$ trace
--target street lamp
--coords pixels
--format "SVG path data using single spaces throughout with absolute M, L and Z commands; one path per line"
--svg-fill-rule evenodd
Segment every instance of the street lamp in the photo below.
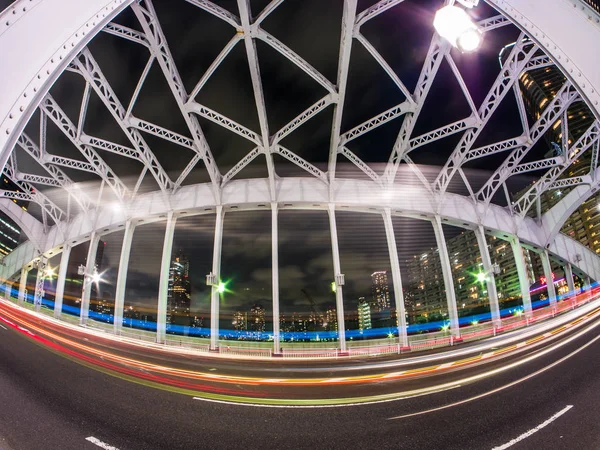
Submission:
M 466 12 L 461 8 L 452 5 L 448 5 L 438 10 L 435 16 L 433 24 L 438 34 L 446 39 L 455 47 L 464 52 L 471 52 L 477 49 L 481 45 L 482 39 L 482 33 Z

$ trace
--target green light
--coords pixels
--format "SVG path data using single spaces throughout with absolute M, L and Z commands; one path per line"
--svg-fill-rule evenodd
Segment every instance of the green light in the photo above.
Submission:
M 226 287 L 224 283 L 220 282 L 218 285 L 217 290 L 220 294 L 224 293 L 226 288 Z
M 446 325 L 442 326 L 441 330 L 443 331 L 447 331 L 449 330 L 449 326 L 447 323 Z
M 388 336 L 388 338 L 392 339 L 394 336 L 394 334 L 390 332 L 387 336 Z
M 332 292 L 336 293 L 337 291 L 337 286 L 335 282 L 331 282 L 331 288 Z
M 471 325 L 478 325 L 479 321 L 478 323 L 478 320 L 475 320 L 471 322 Z
M 480 272 L 476 275 L 478 283 L 483 283 L 487 281 L 487 277 L 485 273 L 484 272 Z

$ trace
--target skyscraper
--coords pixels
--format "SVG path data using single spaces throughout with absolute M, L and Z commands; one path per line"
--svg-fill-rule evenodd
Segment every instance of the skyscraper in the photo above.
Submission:
M 371 274 L 372 282 L 372 294 L 373 296 L 372 305 L 375 311 L 381 312 L 384 311 L 389 311 L 390 307 L 390 296 L 387 275 L 387 271 L 377 271 Z
M 181 249 L 177 257 L 172 261 L 169 273 L 169 278 L 167 302 L 167 323 L 190 326 L 191 285 L 189 278 L 189 261 L 187 257 L 182 254 Z
M 252 331 L 257 332 L 264 332 L 266 327 L 265 316 L 265 309 L 260 305 L 254 305 L 250 311 L 250 315 L 249 326 Z
M 369 304 L 364 297 L 360 297 L 358 301 L 358 312 L 359 330 L 362 331 L 372 328 L 371 319 L 371 309 Z
M 337 310 L 333 307 L 329 307 L 326 312 L 325 316 L 326 320 L 326 330 L 329 331 L 338 331 Z
M 13 250 L 17 247 L 20 237 L 20 231 L 15 223 L 6 216 L 4 214 L 0 214 L 0 257 L 6 256 Z
M 236 311 L 233 315 L 232 324 L 233 328 L 237 331 L 246 331 L 247 329 L 247 313 L 244 313 L 240 311 Z

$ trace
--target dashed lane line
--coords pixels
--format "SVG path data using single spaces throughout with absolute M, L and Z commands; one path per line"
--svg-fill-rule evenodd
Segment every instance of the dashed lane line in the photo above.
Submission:
M 110 445 L 92 436 L 86 438 L 86 441 L 88 441 L 104 449 L 105 450 L 119 450 L 118 448 Z
M 525 439 L 545 427 L 564 414 L 574 406 L 572 405 L 567 405 L 567 406 L 542 423 L 536 427 L 528 431 L 513 439 L 505 444 L 493 448 L 492 450 L 504 450 Z

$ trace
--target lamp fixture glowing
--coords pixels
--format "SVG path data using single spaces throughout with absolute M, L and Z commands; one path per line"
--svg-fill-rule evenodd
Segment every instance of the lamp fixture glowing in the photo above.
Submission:
M 220 282 L 217 287 L 217 292 L 221 294 L 225 292 L 225 289 L 226 287 L 224 283 Z
M 97 284 L 101 281 L 101 275 L 99 273 L 95 271 L 92 275 L 92 281 Z
M 483 283 L 487 281 L 487 277 L 485 273 L 484 272 L 480 272 L 476 275 L 478 283 Z
M 455 47 L 464 52 L 471 52 L 477 49 L 481 45 L 482 39 L 482 33 L 464 10 L 451 4 L 438 10 L 435 16 L 433 24 L 438 34 L 450 42 Z

